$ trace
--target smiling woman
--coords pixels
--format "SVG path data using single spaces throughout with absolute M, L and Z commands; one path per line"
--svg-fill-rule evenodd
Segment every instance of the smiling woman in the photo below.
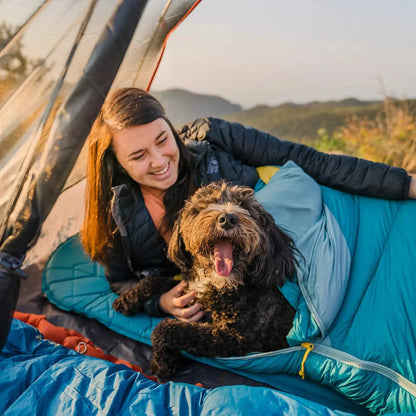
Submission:
M 82 237 L 83 244 L 88 254 L 95 260 L 102 262 L 107 266 L 106 275 L 114 291 L 118 293 L 136 283 L 140 275 L 132 274 L 134 267 L 123 252 L 117 252 L 122 246 L 126 246 L 126 229 L 122 197 L 127 192 L 144 202 L 144 212 L 134 213 L 142 222 L 148 215 L 159 233 L 152 235 L 157 241 L 161 236 L 166 244 L 169 240 L 174 219 L 183 202 L 193 189 L 191 155 L 165 115 L 163 107 L 154 97 L 142 90 L 134 88 L 124 88 L 114 92 L 104 104 L 88 138 L 89 144 L 86 209 Z M 195 297 L 194 293 L 182 295 L 183 284 L 166 293 L 160 301 L 164 308 L 159 310 L 159 298 L 151 300 L 146 310 L 151 314 L 167 312 L 182 319 L 197 320 L 203 316 L 198 303 L 184 309 Z M 120 263 L 127 263 L 128 269 L 120 268 Z M 183 194 L 184 199 L 176 197 Z M 117 274 L 121 275 L 121 279 L 117 279 Z M 126 259 L 120 262 L 121 256 Z
M 164 191 L 175 184 L 178 176 L 179 156 L 179 150 L 172 132 L 169 126 L 164 119 L 160 118 L 150 123 L 120 130 L 114 133 L 112 143 L 112 149 L 119 164 L 133 180 L 140 184 L 141 188 L 148 187 Z
M 219 119 L 200 119 L 183 128 L 180 136 L 173 128 L 160 102 L 147 92 L 136 88 L 122 88 L 113 92 L 106 100 L 93 126 L 88 139 L 88 162 L 86 196 L 86 206 L 82 236 L 83 245 L 90 257 L 105 266 L 105 274 L 113 291 L 120 295 L 150 274 L 169 279 L 180 272 L 179 267 L 167 259 L 166 252 L 176 218 L 190 195 L 203 185 L 220 180 L 254 188 L 258 181 L 257 166 L 268 165 L 282 165 L 292 159 L 319 182 L 348 192 L 388 198 L 407 198 L 411 179 L 404 170 L 353 158 L 324 154 L 301 144 L 284 141 L 265 133 Z M 161 291 L 143 305 L 143 310 L 150 315 L 161 316 L 168 314 L 184 321 L 196 321 L 202 318 L 201 304 L 193 303 L 196 293 L 192 291 L 185 293 L 185 285 L 181 283 L 166 292 Z M 213 260 L 218 266 L 217 270 L 222 277 L 230 275 L 232 268 L 233 247 L 218 247 Z

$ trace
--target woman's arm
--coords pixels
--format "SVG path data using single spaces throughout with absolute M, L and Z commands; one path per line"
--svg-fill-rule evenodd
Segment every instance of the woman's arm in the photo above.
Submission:
M 143 306 L 143 312 L 150 316 L 159 317 L 165 317 L 169 315 L 173 315 L 179 320 L 187 322 L 199 321 L 204 314 L 199 303 L 193 303 L 196 296 L 195 291 L 184 294 L 185 282 L 181 281 L 180 283 L 167 292 L 151 297 Z M 108 249 L 107 256 L 108 263 L 105 267 L 105 275 L 109 283 L 112 290 L 119 295 L 123 292 L 130 289 L 137 284 L 141 277 L 142 272 L 143 276 L 149 273 L 158 273 L 156 269 L 140 272 L 133 272 L 130 267 L 122 247 L 116 245 L 116 248 Z
M 375 197 L 390 199 L 406 199 L 412 195 L 411 178 L 404 169 L 394 167 L 349 156 L 322 153 L 311 147 L 298 143 L 282 140 L 264 132 L 235 123 L 213 118 L 200 119 L 185 127 L 181 132 L 184 137 L 194 140 L 205 140 L 229 153 L 246 164 L 254 166 L 271 165 L 283 165 L 289 160 L 293 161 L 320 184 L 332 187 L 346 192 Z

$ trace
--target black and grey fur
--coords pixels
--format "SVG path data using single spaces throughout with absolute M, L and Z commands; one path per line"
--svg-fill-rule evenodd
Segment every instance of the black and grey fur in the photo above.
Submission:
M 174 372 L 182 350 L 197 356 L 223 356 L 244 355 L 249 352 L 274 350 L 287 347 L 286 336 L 292 326 L 295 311 L 280 292 L 279 287 L 294 276 L 296 267 L 295 248 L 293 240 L 277 227 L 272 216 L 255 200 L 253 189 L 240 186 L 228 186 L 220 181 L 201 188 L 187 201 L 176 221 L 167 256 L 179 266 L 189 289 L 197 292 L 197 302 L 201 303 L 205 314 L 203 321 L 189 323 L 167 318 L 158 324 L 152 334 L 153 355 L 152 371 L 160 376 L 167 376 Z M 137 309 L 137 302 L 144 302 L 147 297 L 162 289 L 166 290 L 172 286 L 171 282 L 161 279 L 157 282 L 148 277 L 148 282 L 142 282 L 116 300 L 115 308 L 126 314 Z M 215 266 L 214 247 L 220 240 L 231 242 L 233 263 L 231 273 L 219 274 Z M 142 290 L 141 285 L 147 288 L 145 294 Z

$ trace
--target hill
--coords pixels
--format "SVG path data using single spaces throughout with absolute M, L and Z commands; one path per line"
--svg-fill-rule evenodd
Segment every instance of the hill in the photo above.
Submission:
M 334 131 L 349 124 L 349 120 L 355 116 L 361 120 L 374 120 L 385 110 L 386 100 L 380 101 L 366 101 L 350 98 L 337 101 L 320 102 L 316 101 L 305 104 L 287 103 L 275 106 L 261 105 L 244 111 L 241 106 L 218 96 L 193 93 L 185 90 L 173 89 L 151 93 L 161 100 L 170 119 L 177 128 L 185 123 L 200 117 L 212 116 L 238 122 L 270 133 L 283 139 L 296 141 L 314 145 L 318 139 L 317 130 L 324 129 L 330 138 Z M 412 117 L 416 116 L 416 99 L 407 100 L 408 113 Z
M 365 117 L 372 119 L 383 109 L 383 102 L 371 101 L 362 101 L 350 98 L 345 100 L 324 102 L 313 102 L 306 104 L 301 104 L 287 103 L 273 107 L 265 106 L 258 106 L 251 109 L 228 115 L 224 117 L 228 120 L 242 123 L 270 133 L 281 138 L 307 143 L 313 141 L 317 136 L 316 131 L 324 127 L 331 136 L 335 129 L 346 124 L 347 120 L 352 116 Z
M 241 111 L 242 107 L 218 96 L 198 94 L 179 89 L 171 89 L 162 91 L 151 91 L 152 95 L 159 99 L 163 105 L 170 119 L 175 126 L 180 126 L 199 117 L 220 117 L 224 118 L 225 115 L 232 113 L 237 113 Z

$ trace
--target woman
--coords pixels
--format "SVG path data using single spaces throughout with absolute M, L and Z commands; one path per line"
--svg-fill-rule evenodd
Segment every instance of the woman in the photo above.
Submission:
M 204 184 L 223 179 L 231 183 L 254 187 L 259 178 L 255 167 L 269 164 L 282 165 L 291 159 L 320 183 L 351 193 L 394 199 L 416 198 L 416 182 L 402 169 L 346 156 L 324 154 L 304 145 L 280 140 L 268 134 L 238 124 L 216 119 L 202 119 L 184 127 L 180 136 L 176 133 L 159 102 L 147 92 L 134 88 L 123 88 L 110 95 L 104 104 L 93 126 L 88 139 L 88 159 L 86 207 L 82 237 L 84 248 L 91 258 L 105 265 L 105 273 L 112 289 L 118 294 L 130 287 L 148 273 L 170 276 L 177 274 L 179 269 L 166 258 L 166 248 L 176 215 L 193 191 Z M 145 312 L 154 316 L 172 315 L 183 321 L 197 321 L 204 315 L 199 303 L 191 304 L 195 297 L 194 291 L 183 295 L 184 284 L 181 282 L 172 290 L 150 300 L 144 307 Z

